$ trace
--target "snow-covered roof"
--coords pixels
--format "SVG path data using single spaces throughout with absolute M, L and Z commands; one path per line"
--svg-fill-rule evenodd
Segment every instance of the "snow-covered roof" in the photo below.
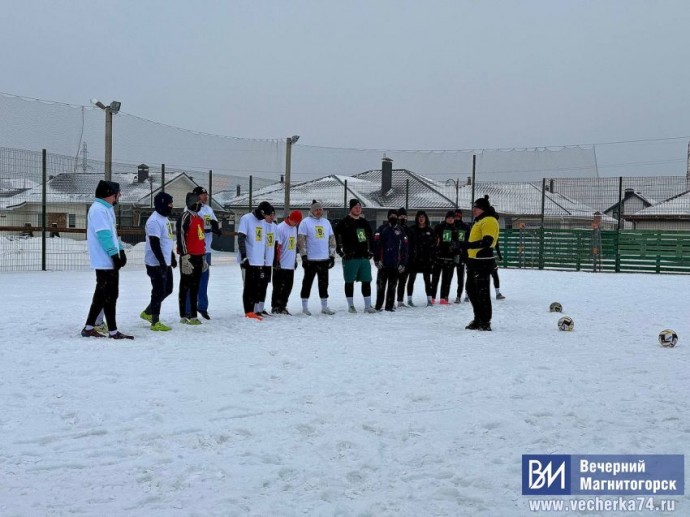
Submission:
M 690 191 L 688 191 L 662 202 L 646 208 L 630 215 L 626 215 L 626 219 L 650 218 L 666 216 L 690 216 Z

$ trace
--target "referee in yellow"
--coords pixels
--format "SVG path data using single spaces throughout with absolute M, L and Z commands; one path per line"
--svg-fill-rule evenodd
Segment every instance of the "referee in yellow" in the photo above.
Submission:
M 468 250 L 466 290 L 473 308 L 474 318 L 465 328 L 470 330 L 491 331 L 492 306 L 491 302 L 490 283 L 491 274 L 493 267 L 494 249 L 499 239 L 499 226 L 496 212 L 489 202 L 489 196 L 487 195 L 476 200 L 473 205 L 472 210 L 474 221 L 466 241 L 457 243 L 459 247 Z

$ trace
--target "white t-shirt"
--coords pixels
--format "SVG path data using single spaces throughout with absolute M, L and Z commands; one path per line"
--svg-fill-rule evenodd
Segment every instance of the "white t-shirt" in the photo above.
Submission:
M 326 260 L 330 258 L 329 251 L 329 240 L 333 232 L 332 227 L 328 219 L 322 217 L 318 219 L 310 216 L 301 221 L 298 231 L 298 235 L 306 235 L 306 248 L 308 260 Z
M 280 264 L 281 268 L 291 270 L 295 269 L 295 265 L 297 250 L 297 226 L 290 226 L 284 221 L 278 225 L 276 232 L 276 242 L 281 246 Z
M 217 219 L 214 212 L 210 206 L 204 204 L 200 210 L 199 209 L 198 215 L 204 219 L 205 244 L 206 252 L 209 253 L 211 252 L 211 245 L 213 238 L 213 234 L 211 231 L 212 227 L 211 224 L 211 220 L 217 221 Z
M 265 227 L 266 237 L 266 248 L 264 266 L 272 266 L 275 254 L 276 232 L 277 226 L 275 222 L 268 223 L 264 220 L 263 222 Z
M 90 264 L 93 269 L 113 269 L 113 261 L 103 248 L 98 239 L 97 232 L 104 230 L 110 230 L 112 237 L 113 247 L 119 251 L 120 247 L 116 231 L 116 221 L 114 207 L 101 199 L 97 199 L 89 209 L 87 219 L 87 243 L 90 260 Z
M 157 212 L 153 212 L 145 224 L 146 235 L 145 254 L 144 261 L 147 266 L 160 266 L 159 261 L 154 254 L 151 247 L 149 237 L 159 237 L 162 252 L 166 265 L 171 266 L 171 258 L 174 242 L 175 231 L 172 223 L 168 218 L 163 216 Z
M 255 266 L 264 266 L 266 249 L 265 226 L 264 221 L 256 218 L 253 213 L 246 213 L 240 220 L 238 231 L 246 236 L 245 242 L 247 257 L 250 265 Z

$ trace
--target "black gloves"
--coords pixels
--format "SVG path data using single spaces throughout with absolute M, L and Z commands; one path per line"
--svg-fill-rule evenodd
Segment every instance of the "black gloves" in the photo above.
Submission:
M 246 269 L 249 265 L 248 259 L 247 257 L 243 257 L 242 259 L 241 257 L 240 266 L 241 268 Z
M 124 250 L 120 250 L 119 255 L 119 256 L 121 263 L 121 267 L 123 267 L 125 266 L 127 262 L 127 258 Z
M 307 255 L 302 255 L 302 265 L 303 269 L 306 269 L 308 265 L 308 260 Z
M 212 219 L 210 223 L 212 228 L 212 233 L 217 236 L 222 236 L 222 231 L 219 226 L 218 222 Z
M 339 246 L 337 247 L 336 248 L 336 253 L 342 258 L 344 254 L 341 247 Z
M 173 269 L 177 267 L 177 261 L 174 253 L 172 253 L 171 256 L 171 266 Z
M 335 258 L 331 256 L 330 258 L 329 256 L 328 267 L 330 269 L 332 269 L 335 265 Z
M 115 272 L 116 271 L 120 270 L 123 266 L 123 264 L 119 254 L 115 254 L 117 255 L 112 255 L 111 257 L 113 264 Z

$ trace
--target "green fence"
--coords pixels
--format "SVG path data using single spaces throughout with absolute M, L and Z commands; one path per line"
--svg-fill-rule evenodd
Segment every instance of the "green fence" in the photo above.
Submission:
M 504 266 L 518 268 L 530 268 L 587 271 L 674 273 L 690 273 L 690 232 L 682 231 L 630 230 L 596 232 L 592 230 L 576 229 L 506 229 L 501 232 L 500 243 Z

